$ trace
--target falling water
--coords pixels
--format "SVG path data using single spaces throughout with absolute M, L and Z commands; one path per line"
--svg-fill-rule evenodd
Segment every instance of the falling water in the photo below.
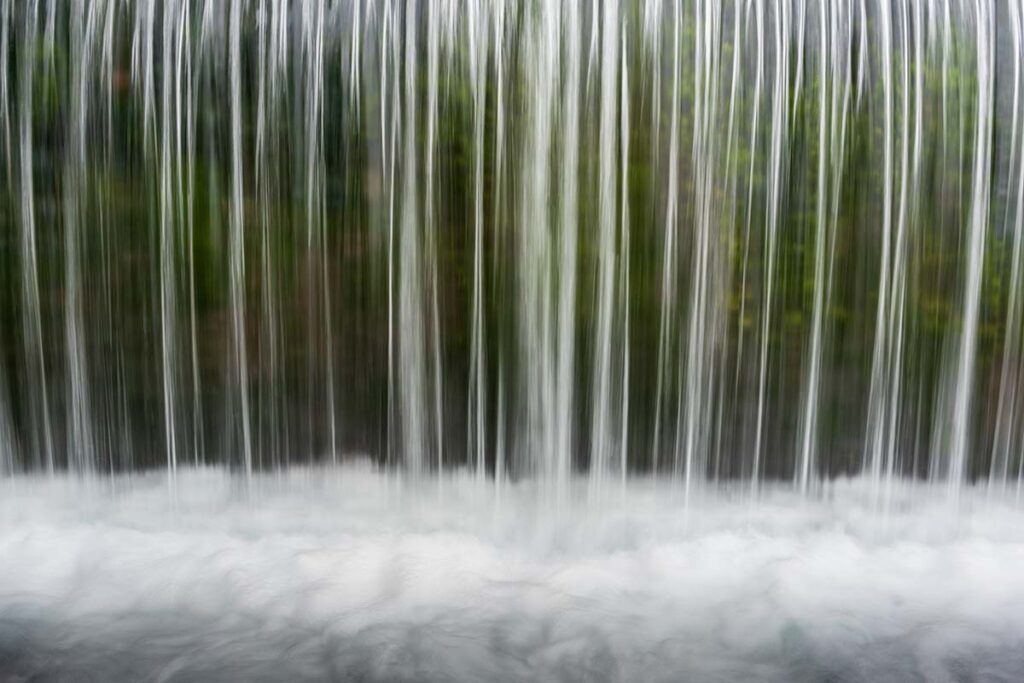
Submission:
M 7 475 L 14 471 L 14 457 L 16 450 L 14 439 L 12 422 L 9 407 L 9 398 L 5 373 L 0 372 L 0 473 Z
M 26 428 L 29 438 L 29 464 L 37 466 L 42 462 L 50 472 L 54 469 L 54 449 L 49 396 L 49 380 L 43 348 L 43 340 L 36 232 L 35 199 L 33 159 L 33 109 L 36 44 L 38 39 L 38 5 L 36 0 L 31 0 L 23 9 L 22 24 L 22 49 L 19 55 L 18 101 L 19 105 L 19 201 L 15 202 L 20 218 L 20 227 L 21 319 L 23 366 L 27 376 L 19 379 L 28 391 Z
M 520 262 L 517 300 L 519 332 L 524 367 L 518 383 L 522 393 L 518 402 L 523 403 L 523 444 L 516 449 L 534 472 L 542 473 L 562 488 L 567 479 L 572 458 L 571 450 L 562 450 L 559 446 L 571 443 L 567 423 L 562 420 L 571 415 L 570 405 L 562 405 L 558 399 L 569 398 L 572 379 L 572 339 L 564 335 L 572 330 L 576 246 L 574 225 L 561 225 L 561 231 L 553 230 L 549 211 L 552 123 L 555 118 L 556 75 L 559 71 L 559 39 L 560 9 L 552 3 L 541 3 L 527 9 L 525 22 L 527 82 L 534 83 L 537 89 L 526 104 L 526 138 L 522 161 L 524 169 L 521 182 L 518 257 Z M 570 86 L 578 87 L 578 70 L 576 50 L 568 52 Z M 574 48 L 578 24 L 574 22 L 567 29 L 567 46 Z M 555 274 L 559 276 L 559 299 L 553 300 Z M 559 262 L 553 258 L 553 245 L 561 245 Z M 577 171 L 574 164 L 567 169 L 564 178 Z M 571 196 L 561 197 L 562 203 L 575 201 Z M 576 128 L 570 120 L 566 127 Z M 553 307 L 559 315 L 554 320 Z
M 679 181 L 678 176 L 679 158 L 681 66 L 681 29 L 680 20 L 681 8 L 676 8 L 673 18 L 671 61 L 671 89 L 669 108 L 668 185 L 666 191 L 662 252 L 659 323 L 654 415 L 652 441 L 652 471 L 657 473 L 661 452 L 663 412 L 665 408 L 665 395 L 670 389 L 667 380 L 671 354 L 670 339 L 674 333 L 673 321 L 677 288 L 676 265 Z M 660 17 L 656 17 L 650 21 L 660 25 Z M 661 10 L 660 4 L 654 11 Z M 657 159 L 657 151 L 652 155 Z
M 974 13 L 976 38 L 977 89 L 974 152 L 966 253 L 967 264 L 962 295 L 962 318 L 955 368 L 947 371 L 946 377 L 955 377 L 952 381 L 953 404 L 948 451 L 947 480 L 952 491 L 956 492 L 967 473 L 969 450 L 968 444 L 976 363 L 982 271 L 985 258 L 986 236 L 990 218 L 989 208 L 991 189 L 991 142 L 994 52 L 991 34 L 994 27 L 993 9 L 989 3 L 977 1 Z
M 67 447 L 69 468 L 79 471 L 86 471 L 94 466 L 91 407 L 87 362 L 82 335 L 84 326 L 83 300 L 84 286 L 81 272 L 80 223 L 83 216 L 81 191 L 82 173 L 86 163 L 86 128 L 88 112 L 85 107 L 88 84 L 85 74 L 90 71 L 91 51 L 98 41 L 94 38 L 99 5 L 91 6 L 87 27 L 83 27 L 83 6 L 79 0 L 73 6 L 68 27 L 69 61 L 70 70 L 68 99 L 70 112 L 67 122 L 69 129 L 65 143 L 73 149 L 66 154 L 63 192 L 65 309 L 64 313 L 68 382 L 67 410 L 68 414 Z
M 427 458 L 431 444 L 427 422 L 429 413 L 424 309 L 427 299 L 422 295 L 425 288 L 421 258 L 422 250 L 418 215 L 417 124 L 417 22 L 410 19 L 417 14 L 416 0 L 405 0 L 404 68 L 404 117 L 403 186 L 401 200 L 399 314 L 399 339 L 400 375 L 396 389 L 400 397 L 402 421 L 401 425 L 402 451 L 412 471 L 418 471 L 430 464 Z M 429 11 L 430 22 L 436 21 L 435 12 Z
M 1018 417 L 1021 411 L 1020 382 L 1021 369 L 1019 361 L 1020 350 L 1024 345 L 1022 325 L 1024 321 L 1022 279 L 1022 259 L 1024 255 L 1024 156 L 1016 144 L 1024 131 L 1019 128 L 1024 117 L 1021 113 L 1021 65 L 1024 59 L 1024 9 L 1019 4 L 1011 4 L 1009 18 L 1013 49 L 1009 57 L 1012 61 L 1012 100 L 1010 160 L 1006 171 L 1011 180 L 1009 187 L 1012 198 L 1014 172 L 1018 178 L 1015 201 L 1007 201 L 1004 222 L 1006 233 L 1012 237 L 1010 276 L 1008 288 L 1007 320 L 1002 352 L 996 429 L 990 480 L 993 484 L 1010 480 L 1014 444 L 1020 444 L 1022 424 Z M 1020 458 L 1017 475 L 1018 487 L 1024 482 L 1024 458 Z
M 486 80 L 489 36 L 484 3 L 480 0 L 469 4 L 468 9 L 470 13 L 467 28 L 470 44 L 470 74 L 473 103 L 473 235 L 471 341 L 467 421 L 467 458 L 481 476 L 486 472 L 486 352 L 486 339 L 484 325 L 484 256 L 483 252 L 484 234 L 484 184 Z
M 722 30 L 721 6 L 696 4 L 695 93 L 693 151 L 695 198 L 695 241 L 693 245 L 686 349 L 684 407 L 682 463 L 676 462 L 688 490 L 706 468 L 711 443 L 710 436 L 715 417 L 714 403 L 715 349 L 720 341 L 721 332 L 719 323 L 721 306 L 715 298 L 721 290 L 721 270 L 713 201 L 716 159 L 717 113 L 721 55 L 715 48 L 715 38 Z
M 865 473 L 879 496 L 889 496 L 900 479 L 932 477 L 956 492 L 979 477 L 996 487 L 1020 485 L 1024 459 L 1024 71 L 1024 13 L 1018 1 L 872 0 L 570 2 L 490 1 L 97 0 L 0 2 L 0 115 L 4 181 L 0 276 L 9 295 L 0 300 L 0 469 L 89 472 L 224 462 L 247 472 L 359 455 L 414 473 L 468 466 L 481 477 L 536 477 L 560 497 L 580 471 L 597 491 L 612 479 L 653 472 L 678 480 L 687 493 L 716 480 L 791 481 L 803 493 L 838 475 Z
M 231 333 L 231 361 L 234 366 L 232 413 L 240 423 L 240 444 L 238 448 L 245 473 L 251 473 L 253 466 L 253 454 L 250 415 L 248 366 L 248 348 L 245 316 L 245 264 L 244 260 L 245 232 L 243 164 L 243 148 L 241 114 L 242 105 L 241 62 L 242 0 L 233 0 L 230 4 L 227 32 L 229 49 L 228 61 L 229 77 L 230 166 L 231 181 L 229 223 L 229 273 L 228 294 L 230 301 Z M 315 130 L 318 122 L 314 121 L 310 129 Z M 311 151 L 308 158 L 315 158 Z
M 596 292 L 594 372 L 590 470 L 593 478 L 600 483 L 611 464 L 612 454 L 618 450 L 615 446 L 613 396 L 618 398 L 618 392 L 614 391 L 612 355 L 616 270 L 617 180 L 616 166 L 617 154 L 619 87 L 619 9 L 615 1 L 606 1 L 601 8 L 601 56 L 599 141 L 598 234 L 596 240 L 598 255 Z

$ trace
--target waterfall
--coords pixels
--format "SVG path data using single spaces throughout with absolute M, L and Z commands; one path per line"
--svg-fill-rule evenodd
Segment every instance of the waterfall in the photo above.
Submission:
M 482 1 L 468 3 L 470 12 L 467 30 L 470 43 L 470 74 L 473 102 L 473 241 L 471 339 L 467 423 L 467 457 L 481 476 L 486 472 L 486 339 L 484 325 L 484 256 L 483 252 L 484 230 L 484 200 L 485 106 L 487 94 L 486 84 L 488 49 L 488 25 L 486 7 Z
M 517 257 L 520 266 L 517 308 L 521 352 L 524 366 L 518 384 L 524 421 L 520 459 L 534 471 L 545 474 L 561 488 L 568 476 L 573 452 L 557 448 L 570 442 L 569 425 L 562 420 L 571 414 L 571 406 L 556 401 L 556 386 L 561 389 L 557 398 L 572 400 L 564 379 L 572 373 L 572 340 L 564 335 L 571 331 L 572 308 L 562 316 L 562 306 L 572 305 L 576 247 L 573 230 L 565 224 L 559 233 L 552 230 L 549 210 L 552 127 L 555 114 L 554 102 L 559 65 L 559 37 L 560 9 L 552 3 L 539 3 L 534 7 L 526 6 L 525 80 L 533 89 L 525 114 L 526 138 L 522 157 L 523 175 L 520 193 L 520 230 Z M 558 302 L 552 300 L 554 272 L 553 243 L 562 245 L 559 274 L 562 285 Z M 578 28 L 574 22 L 568 29 L 567 46 L 575 47 L 574 36 Z M 570 75 L 580 67 L 572 62 L 578 58 L 574 49 L 568 55 Z M 557 304 L 558 326 L 552 329 L 552 309 Z M 555 354 L 554 345 L 570 350 Z M 574 201 L 567 195 L 561 202 Z M 575 129 L 573 120 L 566 125 Z M 567 173 L 576 173 L 575 165 Z
M 9 407 L 9 399 L 5 372 L 0 372 L 0 474 L 8 475 L 14 470 L 16 447 L 14 441 L 13 429 Z
M 1019 136 L 1024 134 L 1020 127 L 1021 117 L 1021 65 L 1024 60 L 1024 8 L 1017 4 L 1011 4 L 1009 17 L 1013 48 L 1010 54 L 1013 60 L 1012 101 L 1010 159 L 1007 172 L 1010 178 L 1016 173 L 1017 187 L 1015 200 L 1007 202 L 1004 222 L 1006 233 L 1012 236 L 1012 245 L 1006 327 L 1002 354 L 996 429 L 990 480 L 993 484 L 1010 480 L 1014 444 L 1022 438 L 1019 406 L 1022 368 L 1017 363 L 1022 345 L 1022 329 L 1024 294 L 1022 287 L 1022 259 L 1024 255 L 1024 157 L 1017 145 Z M 1017 480 L 1020 487 L 1024 470 L 1024 458 L 1020 458 L 1018 466 Z
M 21 322 L 23 367 L 27 375 L 19 380 L 28 389 L 26 429 L 29 434 L 29 452 L 32 465 L 44 464 L 48 470 L 53 471 L 55 460 L 49 396 L 49 377 L 43 349 L 43 336 L 37 249 L 33 155 L 33 103 L 39 4 L 35 0 L 31 0 L 23 9 L 22 24 L 22 47 L 19 57 L 18 99 L 19 107 L 19 175 L 20 196 L 17 202 L 20 224 Z
M 967 472 L 969 442 L 976 364 L 982 271 L 985 259 L 986 235 L 988 230 L 991 187 L 991 143 L 994 53 L 991 36 L 993 25 L 992 6 L 984 2 L 975 2 L 975 12 L 977 85 L 977 116 L 974 122 L 975 137 L 966 257 L 966 274 L 962 296 L 962 319 L 955 369 L 948 370 L 946 376 L 952 384 L 953 402 L 947 472 L 946 478 L 952 491 L 957 491 Z
M 889 500 L 903 478 L 932 478 L 953 496 L 979 478 L 995 488 L 1024 486 L 1024 69 L 1024 11 L 1019 1 L 875 0 L 696 1 L 380 0 L 131 0 L 1 0 L 0 5 L 0 144 L 4 187 L 0 229 L 0 470 L 83 473 L 217 464 L 247 473 L 362 456 L 417 476 L 467 466 L 481 479 L 536 478 L 561 501 L 579 474 L 596 493 L 638 474 L 677 481 L 686 496 L 713 482 L 740 480 L 755 493 L 764 481 L 786 481 L 808 496 L 833 477 L 865 475 L 879 500 Z
M 605 0 L 601 8 L 601 54 L 599 143 L 598 232 L 595 243 L 598 253 L 595 318 L 595 344 L 592 418 L 590 472 L 599 484 L 609 467 L 612 453 L 616 451 L 613 433 L 616 412 L 612 405 L 613 389 L 612 370 L 613 312 L 616 284 L 616 249 L 615 238 L 617 218 L 617 178 L 616 167 L 617 137 L 619 120 L 616 109 L 620 99 L 618 91 L 619 47 L 619 9 L 615 0 Z
M 245 232 L 243 164 L 241 56 L 242 0 L 232 0 L 229 10 L 228 43 L 230 146 L 230 168 L 231 182 L 229 224 L 229 275 L 228 294 L 230 301 L 231 335 L 231 362 L 234 367 L 232 414 L 239 422 L 240 445 L 237 449 L 241 456 L 242 467 L 246 473 L 251 473 L 254 463 L 251 431 L 245 296 Z M 310 127 L 310 135 L 317 128 L 315 119 Z

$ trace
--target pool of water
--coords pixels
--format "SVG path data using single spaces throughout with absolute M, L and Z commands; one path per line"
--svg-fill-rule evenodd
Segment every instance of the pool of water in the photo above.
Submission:
M 803 498 L 787 487 L 765 488 L 754 498 L 747 487 L 702 489 L 685 496 L 668 482 L 642 479 L 594 493 L 582 480 L 559 492 L 527 481 L 502 487 L 461 474 L 419 481 L 351 465 L 335 470 L 296 470 L 244 479 L 216 469 L 182 471 L 173 483 L 163 474 L 103 479 L 21 477 L 0 481 L 0 681 L 189 681 L 194 680 L 535 681 L 1014 681 L 1024 676 L 1024 512 L 1011 493 L 968 488 L 953 502 L 938 488 L 903 484 L 882 501 L 862 480 L 839 481 Z

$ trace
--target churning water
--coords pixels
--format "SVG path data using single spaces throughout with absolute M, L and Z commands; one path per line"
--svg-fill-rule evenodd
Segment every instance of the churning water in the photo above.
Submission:
M 1024 676 L 1024 507 L 1024 1 L 1000 0 L 0 0 L 0 679 L 659 680 L 1018 680 Z
M 969 490 L 952 509 L 941 487 L 900 487 L 886 516 L 874 509 L 867 480 L 837 481 L 812 502 L 787 487 L 766 489 L 754 505 L 743 487 L 688 498 L 661 480 L 638 480 L 595 501 L 585 480 L 572 480 L 567 498 L 557 506 L 532 483 L 515 484 L 497 491 L 465 473 L 424 481 L 381 475 L 366 466 L 255 477 L 247 487 L 220 470 L 181 471 L 173 494 L 163 474 L 87 481 L 36 477 L 5 482 L 0 489 L 0 666 L 5 680 L 80 680 L 649 681 L 1017 681 L 1024 670 L 1024 512 L 1013 499 Z

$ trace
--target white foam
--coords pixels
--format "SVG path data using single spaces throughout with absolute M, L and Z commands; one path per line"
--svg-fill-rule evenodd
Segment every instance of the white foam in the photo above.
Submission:
M 909 485 L 897 492 L 884 515 L 863 482 L 839 482 L 808 501 L 781 487 L 751 501 L 742 489 L 703 490 L 686 502 L 665 482 L 637 481 L 596 501 L 581 483 L 558 505 L 530 482 L 507 487 L 499 493 L 465 475 L 414 483 L 360 466 L 337 470 L 299 470 L 257 477 L 248 485 L 219 470 L 185 471 L 172 488 L 161 474 L 100 480 L 21 478 L 0 481 L 0 679 L 41 674 L 57 679 L 132 680 L 312 680 L 326 678 L 377 680 L 871 680 L 1020 680 L 1024 667 L 1024 513 L 1010 498 L 969 490 L 951 507 L 937 490 Z

